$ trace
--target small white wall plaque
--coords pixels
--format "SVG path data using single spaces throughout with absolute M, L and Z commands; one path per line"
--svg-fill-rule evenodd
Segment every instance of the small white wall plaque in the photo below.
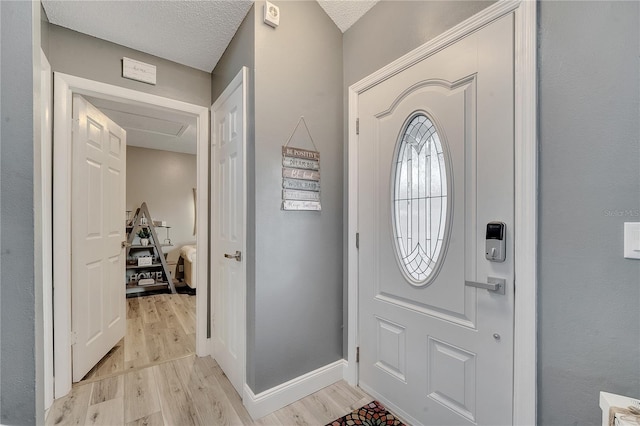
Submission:
M 129 58 L 123 57 L 122 62 L 122 77 L 150 84 L 156 85 L 156 66 L 138 61 Z
M 267 1 L 264 6 L 264 23 L 274 28 L 276 28 L 279 24 L 280 15 L 279 8 L 272 3 Z

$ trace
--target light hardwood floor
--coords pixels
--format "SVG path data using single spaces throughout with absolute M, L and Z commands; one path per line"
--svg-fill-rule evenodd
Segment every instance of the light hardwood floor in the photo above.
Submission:
M 252 420 L 243 406 L 240 398 L 216 362 L 210 357 L 199 358 L 194 355 L 88 383 L 76 385 L 69 395 L 54 402 L 47 416 L 46 425 L 264 425 L 324 425 L 372 401 L 371 397 L 358 388 L 351 387 L 343 381 L 334 384 L 301 400 L 256 421 Z
M 195 297 L 184 294 L 160 294 L 131 298 L 127 298 L 127 328 L 125 337 L 84 377 L 82 381 L 114 376 L 123 372 L 132 370 L 195 354 Z

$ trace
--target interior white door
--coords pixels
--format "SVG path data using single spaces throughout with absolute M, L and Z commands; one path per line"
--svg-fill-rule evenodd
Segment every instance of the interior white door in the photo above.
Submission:
M 73 96 L 72 179 L 72 278 L 73 381 L 78 382 L 124 336 L 126 328 L 124 269 L 124 251 L 121 245 L 126 238 L 124 217 L 126 182 L 126 132 L 78 94 Z
M 212 291 L 213 320 L 212 333 L 214 357 L 233 385 L 239 395 L 243 395 L 244 371 L 244 346 L 245 324 L 244 310 L 245 286 L 245 225 L 246 227 L 244 164 L 245 125 L 244 108 L 244 69 L 235 79 L 212 106 L 212 120 L 213 150 L 212 171 L 214 192 L 212 207 L 213 212 L 212 265 L 213 270 Z
M 360 123 L 358 176 L 359 218 L 359 384 L 415 424 L 444 425 L 495 425 L 512 423 L 514 289 L 513 256 L 514 192 L 513 17 L 509 15 L 466 37 L 361 94 L 358 101 Z M 485 226 L 494 220 L 506 224 L 506 261 L 490 261 L 485 258 Z M 506 294 L 474 286 L 488 282 L 492 278 L 505 279 Z

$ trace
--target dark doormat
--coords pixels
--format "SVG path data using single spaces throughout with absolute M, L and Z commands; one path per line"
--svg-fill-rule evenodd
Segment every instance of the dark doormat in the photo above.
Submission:
M 389 412 L 377 401 L 373 401 L 360 408 L 353 411 L 345 416 L 330 423 L 325 426 L 351 426 L 355 425 L 370 426 L 407 426 Z

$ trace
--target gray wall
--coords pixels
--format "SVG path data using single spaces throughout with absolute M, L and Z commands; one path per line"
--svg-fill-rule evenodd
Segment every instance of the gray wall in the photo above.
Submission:
M 252 6 L 214 69 L 211 75 L 211 99 L 213 103 L 238 73 L 243 66 L 247 66 L 251 70 L 250 77 L 252 81 L 255 58 L 255 6 Z M 254 93 L 250 90 L 250 94 Z
M 48 58 L 54 72 L 60 72 L 161 96 L 202 106 L 211 107 L 211 77 L 209 73 L 201 71 L 109 42 L 76 32 L 50 23 L 49 28 L 49 53 Z M 157 85 L 153 85 L 122 78 L 122 57 L 128 57 L 157 66 Z
M 41 407 L 43 402 L 42 383 L 42 326 L 35 326 L 41 319 L 42 289 L 35 285 L 34 262 L 34 202 L 33 157 L 34 141 L 40 138 L 39 111 L 34 111 L 34 100 L 39 98 L 40 38 L 40 4 L 30 2 L 4 2 L 0 3 L 0 105 L 0 236 L 0 271 L 0 387 L 3 391 L 0 396 L 0 424 L 30 424 L 43 422 L 43 412 L 35 407 Z
M 345 126 L 344 127 L 344 140 L 347 141 L 348 99 L 348 87 L 393 61 L 437 36 L 492 4 L 492 1 L 410 1 L 391 0 L 380 2 L 344 33 L 343 41 Z M 348 324 L 347 267 L 345 258 L 343 299 L 344 303 L 343 324 Z M 346 248 L 348 205 L 345 197 L 344 221 L 345 253 Z M 347 330 L 345 325 L 343 340 L 344 357 L 347 358 Z M 345 142 L 344 159 L 348 158 L 347 146 Z M 347 176 L 348 165 L 345 159 L 345 176 Z M 345 189 L 348 182 L 344 181 Z
M 640 222 L 639 65 L 639 2 L 541 2 L 539 6 L 539 109 L 540 143 L 539 322 L 538 373 L 539 423 L 547 425 L 562 424 L 599 424 L 598 392 L 602 390 L 640 398 L 640 260 L 623 259 L 623 222 Z
M 195 212 L 193 188 L 197 187 L 197 155 L 131 146 L 127 146 L 126 165 L 126 210 L 134 212 L 142 203 L 146 202 L 153 219 L 166 221 L 170 229 L 162 228 L 156 228 L 157 235 L 161 242 L 169 235 L 173 245 L 162 249 L 168 260 L 176 262 L 180 255 L 180 250 L 183 245 L 196 243 L 194 229 Z M 175 278 L 176 266 L 169 266 Z
M 255 281 L 251 284 L 249 305 L 254 307 L 247 320 L 250 329 L 248 383 L 255 394 L 342 358 L 342 184 L 343 180 L 342 103 L 342 34 L 316 2 L 298 1 L 280 2 L 281 19 L 279 28 L 273 29 L 262 22 L 263 1 L 255 3 L 256 10 L 255 47 L 255 201 Z M 321 212 L 281 212 L 282 157 L 281 150 L 301 115 L 305 118 L 321 156 Z M 292 147 L 313 148 L 302 126 L 291 141 Z
M 344 46 L 343 50 L 345 91 L 351 85 L 428 41 L 490 5 L 493 1 L 420 1 L 386 0 L 380 2 L 365 14 L 360 20 L 344 33 Z

